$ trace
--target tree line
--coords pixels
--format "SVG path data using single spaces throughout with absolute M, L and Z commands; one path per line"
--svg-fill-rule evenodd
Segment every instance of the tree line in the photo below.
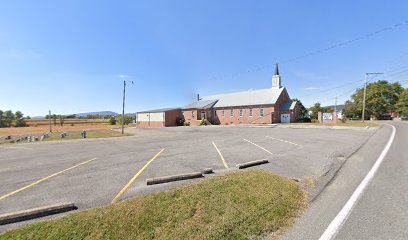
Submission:
M 17 111 L 14 113 L 10 110 L 5 111 L 1 110 L 0 111 L 0 128 L 11 127 L 23 127 L 27 126 L 25 119 L 30 119 L 29 115 L 25 118 L 24 119 L 24 115 L 21 111 Z
M 399 82 L 391 83 L 385 80 L 380 80 L 369 84 L 368 83 L 366 90 L 366 103 L 364 119 L 369 119 L 372 117 L 376 119 L 380 119 L 384 116 L 392 113 L 396 113 L 401 116 L 408 117 L 408 89 L 404 89 Z M 345 107 L 342 112 L 345 117 L 349 119 L 362 119 L 362 112 L 364 93 L 364 88 L 358 88 L 353 94 L 350 100 L 345 101 Z M 312 112 L 310 117 L 313 119 L 317 119 L 317 112 L 332 112 L 334 111 L 332 107 L 322 107 L 320 103 L 316 103 L 308 110 Z
M 396 113 L 402 116 L 408 116 L 408 89 L 404 89 L 399 82 L 391 83 L 385 80 L 379 80 L 381 81 L 374 82 L 367 85 L 366 94 L 366 106 L 364 119 L 370 119 L 371 116 L 379 120 L 382 116 Z M 355 91 L 350 100 L 346 101 L 345 107 L 343 113 L 347 118 L 362 119 L 362 110 L 363 102 L 364 88 L 360 88 Z

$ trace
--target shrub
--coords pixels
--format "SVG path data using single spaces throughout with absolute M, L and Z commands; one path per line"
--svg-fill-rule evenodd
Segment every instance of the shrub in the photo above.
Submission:
M 129 116 L 126 116 L 125 114 L 124 119 L 124 125 L 127 125 L 133 122 L 133 118 Z M 118 119 L 119 124 L 121 125 L 122 123 L 122 119 L 121 115 Z
M 207 125 L 206 119 L 202 118 L 204 119 L 201 119 L 200 124 L 200 126 L 204 126 Z
M 112 116 L 111 118 L 110 116 L 109 123 L 111 125 L 116 125 L 117 120 L 116 119 L 116 118 Z
M 184 122 L 184 126 L 190 126 L 190 122 Z

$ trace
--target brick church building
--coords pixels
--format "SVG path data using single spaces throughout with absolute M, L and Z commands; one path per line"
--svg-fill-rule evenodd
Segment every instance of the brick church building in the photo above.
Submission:
M 210 124 L 259 124 L 288 123 L 298 121 L 298 112 L 299 110 L 297 102 L 291 101 L 286 88 L 282 86 L 278 66 L 276 65 L 274 76 L 272 78 L 272 84 L 271 88 L 230 93 L 213 95 L 210 96 L 198 97 L 196 101 L 181 108 L 163 109 L 154 110 L 150 111 L 138 112 L 136 122 L 139 127 L 163 127 L 176 125 L 176 119 L 180 118 L 192 125 L 198 125 L 202 119 L 206 119 Z

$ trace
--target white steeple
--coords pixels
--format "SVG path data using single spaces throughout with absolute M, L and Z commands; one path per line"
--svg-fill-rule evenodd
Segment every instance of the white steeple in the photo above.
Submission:
M 281 76 L 279 75 L 278 64 L 276 64 L 275 73 L 272 79 L 272 89 L 277 89 L 281 88 Z

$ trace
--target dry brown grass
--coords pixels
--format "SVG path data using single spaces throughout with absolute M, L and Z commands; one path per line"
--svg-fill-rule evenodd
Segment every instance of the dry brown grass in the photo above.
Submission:
M 72 126 L 68 124 L 64 124 L 64 126 L 56 126 L 52 125 L 52 131 L 55 132 L 76 132 L 83 131 L 109 129 L 119 128 L 122 126 L 118 125 L 114 125 L 100 124 L 96 125 L 86 124 L 81 124 Z M 38 134 L 44 134 L 49 132 L 49 128 L 46 124 L 41 126 L 35 127 L 24 127 L 16 128 L 18 127 L 4 128 L 0 128 L 0 136 L 10 136 L 8 135 L 15 136 L 21 135 Z

